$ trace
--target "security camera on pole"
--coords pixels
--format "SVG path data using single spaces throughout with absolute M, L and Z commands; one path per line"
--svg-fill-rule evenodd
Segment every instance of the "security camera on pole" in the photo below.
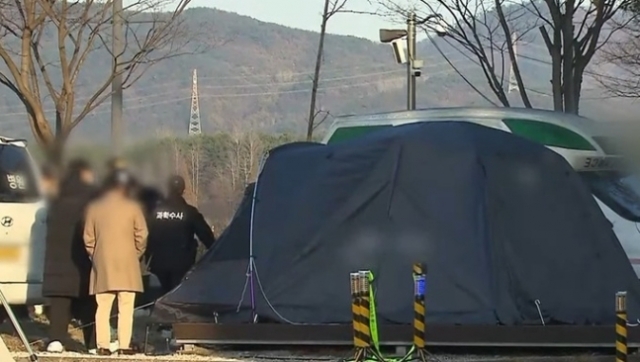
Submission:
M 433 14 L 418 22 L 416 18 L 416 14 L 412 11 L 407 20 L 407 29 L 380 29 L 380 41 L 384 43 L 391 43 L 394 51 L 394 55 L 397 63 L 402 64 L 407 64 L 407 110 L 416 110 L 416 78 L 421 76 L 424 61 L 416 59 L 416 26 L 421 25 L 435 18 L 441 18 L 440 14 Z M 403 38 L 407 39 L 403 41 Z

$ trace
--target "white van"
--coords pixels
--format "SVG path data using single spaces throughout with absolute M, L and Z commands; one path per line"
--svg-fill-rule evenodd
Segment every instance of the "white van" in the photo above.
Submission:
M 10 304 L 23 305 L 43 304 L 42 289 L 42 284 L 44 265 L 46 226 L 46 204 L 41 187 L 38 167 L 26 148 L 26 141 L 0 137 L 0 288 Z

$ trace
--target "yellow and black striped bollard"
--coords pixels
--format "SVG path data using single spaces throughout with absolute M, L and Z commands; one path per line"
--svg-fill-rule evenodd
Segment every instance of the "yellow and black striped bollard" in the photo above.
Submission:
M 363 310 L 362 306 L 363 302 L 363 298 L 364 282 L 359 272 L 350 273 L 351 297 L 352 301 L 353 334 L 353 341 L 355 353 L 352 359 L 348 359 L 349 361 L 358 362 L 365 362 L 367 355 L 367 351 L 370 345 L 369 338 L 369 332 L 368 317 L 363 316 Z
M 371 346 L 372 342 L 370 322 L 370 298 L 369 271 L 359 271 L 361 272 L 351 273 L 350 275 L 352 302 L 352 306 L 354 337 L 354 346 L 355 352 L 354 357 L 345 361 L 362 362 L 372 359 L 379 362 L 385 362 L 384 358 L 374 349 Z
M 627 346 L 627 319 L 626 296 L 627 295 L 626 291 L 616 293 L 616 324 L 615 328 L 616 332 L 616 362 L 627 362 L 627 355 L 628 351 Z
M 356 349 L 360 348 L 364 348 L 367 346 L 366 337 L 363 333 L 365 328 L 361 315 L 360 309 L 361 299 L 360 292 L 361 286 L 359 274 L 357 272 L 350 274 L 351 287 L 352 305 L 353 320 L 354 346 Z
M 425 282 L 426 284 L 425 276 L 423 272 L 422 264 L 416 263 L 413 267 L 414 291 L 414 304 L 413 337 L 413 343 L 416 349 L 425 349 L 425 343 L 426 333 L 425 318 L 426 309 L 425 304 Z
M 405 362 L 418 360 L 424 362 L 428 361 L 428 353 L 426 350 L 426 305 L 425 297 L 426 293 L 426 266 L 423 270 L 423 265 L 420 263 L 414 263 L 413 268 L 414 296 L 414 300 L 413 337 L 413 348 L 398 362 Z
M 371 359 L 380 362 L 385 362 L 384 358 L 372 347 L 371 324 L 371 303 L 370 294 L 371 288 L 369 279 L 370 275 L 370 270 L 361 270 L 359 274 L 361 285 L 360 313 L 365 328 L 364 333 L 367 342 L 364 350 L 363 361 Z
M 360 271 L 358 272 L 360 283 L 360 315 L 362 322 L 363 329 L 362 332 L 363 333 L 367 348 L 371 347 L 370 315 L 370 305 L 369 288 L 369 284 L 368 275 L 366 271 Z

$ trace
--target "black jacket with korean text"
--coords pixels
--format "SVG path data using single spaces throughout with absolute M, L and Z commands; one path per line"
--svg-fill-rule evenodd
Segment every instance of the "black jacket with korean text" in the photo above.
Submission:
M 160 271 L 175 271 L 186 272 L 195 262 L 198 246 L 195 236 L 209 249 L 216 240 L 211 229 L 198 209 L 190 205 L 181 196 L 171 196 L 157 204 L 150 215 L 148 223 L 149 233 L 147 249 L 147 255 L 151 272 Z

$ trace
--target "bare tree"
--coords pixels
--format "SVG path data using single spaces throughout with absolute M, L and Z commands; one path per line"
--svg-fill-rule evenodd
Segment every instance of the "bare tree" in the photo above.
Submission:
M 616 75 L 614 76 L 601 73 L 597 78 L 599 82 L 603 85 L 608 92 L 617 97 L 632 98 L 640 98 L 640 17 L 640 5 L 637 1 L 633 1 L 625 13 L 615 19 L 621 29 L 619 36 L 612 38 L 602 50 L 601 62 L 612 64 L 616 67 Z
M 28 114 L 28 121 L 36 140 L 47 152 L 52 160 L 57 161 L 61 159 L 65 142 L 74 128 L 111 95 L 110 85 L 115 76 L 122 75 L 124 88 L 131 86 L 151 66 L 162 60 L 186 53 L 186 46 L 192 38 L 180 15 L 191 0 L 146 0 L 130 0 L 122 15 L 125 19 L 125 45 L 123 53 L 115 54 L 111 51 L 111 30 L 113 0 L 58 1 L 46 0 L 15 0 L 10 3 L 5 0 L 0 15 L 0 57 L 6 66 L 6 70 L 0 70 L 0 82 L 14 92 L 25 107 Z M 96 61 L 100 56 L 115 60 L 113 67 L 108 69 L 86 98 L 79 97 L 79 79 L 86 65 Z M 54 108 L 52 115 L 44 108 L 48 97 Z M 49 121 L 52 117 L 54 121 L 53 128 Z M 174 9 L 168 13 L 162 9 Z
M 316 109 L 317 91 L 318 91 L 321 67 L 323 59 L 325 38 L 327 25 L 330 19 L 336 14 L 344 10 L 345 7 L 348 0 L 325 0 L 320 28 L 319 41 L 312 85 L 311 98 L 310 102 L 309 115 L 307 125 L 307 131 L 306 135 L 307 141 L 311 141 L 313 137 L 313 130 L 323 121 L 327 118 L 328 113 Z M 321 122 L 316 122 L 317 117 L 324 112 L 325 115 Z
M 170 140 L 170 146 L 168 150 L 172 157 L 174 162 L 173 166 L 174 170 L 173 174 L 180 176 L 185 180 L 185 185 L 184 196 L 186 201 L 192 205 L 197 206 L 198 202 L 198 188 L 199 170 L 197 169 L 199 160 L 199 155 L 196 153 L 199 152 L 199 147 L 198 143 L 189 143 L 185 150 L 181 145 L 180 139 L 172 137 Z M 166 156 L 163 160 L 167 160 Z
M 243 131 L 240 129 L 235 129 L 231 134 L 231 141 L 223 161 L 215 167 L 213 179 L 210 186 L 210 193 L 216 201 L 216 226 L 221 227 L 226 225 L 232 218 L 237 207 L 248 184 L 255 181 L 259 167 L 261 158 L 269 146 L 264 143 L 256 132 L 250 131 Z
M 525 107 L 533 107 L 528 92 L 536 92 L 527 88 L 522 76 L 519 62 L 514 49 L 515 43 L 534 30 L 539 30 L 551 59 L 551 72 L 550 77 L 554 110 L 578 114 L 580 97 L 585 69 L 595 54 L 617 29 L 608 29 L 607 33 L 603 35 L 603 28 L 624 5 L 626 0 L 595 1 L 585 0 L 531 0 L 523 2 L 513 2 L 502 0 L 436 0 L 432 1 L 420 0 L 422 10 L 429 13 L 441 13 L 443 17 L 438 25 L 445 30 L 445 41 L 453 40 L 453 45 L 481 68 L 490 88 L 502 106 L 512 106 L 505 90 L 506 75 L 509 65 L 518 86 L 519 94 Z M 392 1 L 381 0 L 382 5 L 389 9 L 408 11 Z M 427 29 L 434 30 L 434 24 L 427 23 Z
M 198 200 L 200 184 L 200 155 L 202 151 L 201 148 L 201 142 L 200 138 L 196 138 L 190 146 L 189 154 L 190 158 L 190 171 L 191 189 L 193 190 L 194 204 L 198 206 Z
M 248 131 L 243 135 L 242 144 L 242 150 L 240 162 L 242 174 L 242 191 L 250 183 L 254 181 L 258 170 L 260 159 L 265 150 L 265 146 L 256 132 L 252 131 Z
M 242 192 L 249 183 L 253 182 L 256 176 L 262 154 L 266 151 L 266 146 L 259 137 L 259 134 L 253 131 L 244 131 L 241 129 L 237 128 L 231 133 L 232 145 L 227 158 L 229 166 L 228 174 L 226 176 L 232 184 L 232 189 L 236 192 Z
M 448 15 L 453 18 L 453 22 L 445 26 L 447 36 L 464 49 L 471 56 L 470 60 L 480 66 L 491 90 L 502 105 L 507 107 L 511 106 L 508 91 L 509 73 L 513 74 L 518 86 L 519 94 L 525 107 L 531 109 L 532 105 L 523 81 L 515 51 L 515 44 L 531 30 L 534 24 L 521 21 L 527 13 L 521 9 L 514 7 L 506 11 L 502 8 L 502 4 L 495 1 L 443 0 L 446 17 Z
M 621 8 L 625 6 L 625 2 L 618 0 L 601 1 L 567 0 L 565 8 L 551 0 L 545 0 L 547 11 L 550 16 L 544 17 L 542 11 L 536 8 L 537 13 L 544 22 L 539 28 L 551 57 L 552 69 L 552 76 L 551 81 L 554 105 L 554 109 L 570 113 L 578 113 L 584 73 L 588 64 L 596 53 L 618 29 L 607 29 L 609 34 L 602 34 L 603 28 Z M 537 4 L 532 2 L 533 7 Z

